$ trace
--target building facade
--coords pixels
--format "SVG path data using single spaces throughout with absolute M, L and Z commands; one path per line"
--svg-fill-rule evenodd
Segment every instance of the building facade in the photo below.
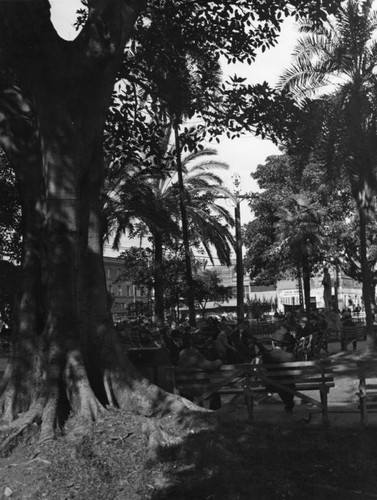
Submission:
M 115 257 L 104 256 L 104 261 L 107 291 L 111 297 L 112 302 L 111 311 L 113 316 L 113 320 L 117 322 L 137 316 L 145 307 L 148 302 L 148 297 L 142 294 L 141 290 L 137 287 L 129 280 L 124 277 L 124 266 L 121 260 Z
M 276 283 L 276 285 L 265 287 L 249 285 L 250 292 L 250 299 L 269 300 L 275 301 L 277 309 L 281 312 L 285 312 L 288 309 L 297 307 L 300 303 L 298 284 L 295 280 L 281 280 Z M 341 273 L 337 278 L 335 270 L 330 270 L 331 282 L 331 294 L 332 304 L 335 305 L 337 294 L 338 302 L 338 309 L 341 310 L 349 308 L 352 310 L 357 306 L 363 308 L 362 289 L 362 285 L 354 280 Z M 310 301 L 313 309 L 324 309 L 324 287 L 322 283 L 323 279 L 322 275 L 314 276 L 310 281 L 311 294 Z M 338 280 L 338 286 L 335 285 Z
M 104 260 L 107 290 L 112 300 L 112 313 L 114 321 L 117 322 L 138 316 L 140 314 L 152 315 L 152 304 L 150 298 L 124 276 L 124 267 L 122 261 L 115 257 L 105 256 Z M 258 286 L 253 284 L 245 274 L 244 281 L 244 294 L 245 304 L 259 301 L 265 304 L 269 303 L 276 310 L 283 313 L 293 308 L 297 308 L 300 304 L 298 282 L 293 280 L 280 280 L 275 285 Z M 363 309 L 362 290 L 362 285 L 341 273 L 337 277 L 334 269 L 330 270 L 332 303 L 335 304 L 337 287 L 338 305 L 339 311 L 348 308 L 353 309 L 358 306 Z M 206 307 L 207 311 L 227 312 L 236 311 L 237 303 L 237 280 L 235 262 L 229 267 L 218 265 L 206 266 L 206 269 L 217 272 L 224 286 L 231 287 L 233 292 L 233 297 L 227 302 L 220 303 L 209 302 Z M 314 309 L 324 309 L 324 288 L 322 282 L 323 276 L 319 275 L 311 278 L 311 304 Z M 334 286 L 338 280 L 338 287 Z
M 298 284 L 297 280 L 281 280 L 273 285 L 254 285 L 246 274 L 244 280 L 244 293 L 245 303 L 256 301 L 260 301 L 265 304 L 269 303 L 277 310 L 283 313 L 290 309 L 299 307 L 300 302 Z M 330 269 L 331 285 L 331 294 L 332 302 L 335 306 L 336 294 L 338 298 L 338 308 L 340 311 L 346 308 L 353 310 L 356 306 L 363 307 L 362 292 L 362 285 L 340 272 L 337 278 L 335 269 Z M 217 272 L 221 278 L 224 286 L 231 286 L 233 291 L 233 298 L 226 303 L 220 304 L 208 303 L 208 309 L 219 309 L 222 307 L 226 310 L 236 310 L 236 268 L 234 262 L 231 267 L 219 266 L 209 266 L 206 268 Z M 318 275 L 310 279 L 311 293 L 310 301 L 314 309 L 324 309 L 324 296 L 323 275 Z

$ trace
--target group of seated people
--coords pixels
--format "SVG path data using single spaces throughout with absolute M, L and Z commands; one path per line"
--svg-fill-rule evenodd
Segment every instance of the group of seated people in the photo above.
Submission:
M 261 357 L 261 342 L 249 322 L 245 320 L 239 325 L 233 325 L 225 321 L 215 322 L 202 326 L 202 330 L 188 327 L 171 329 L 167 328 L 161 329 L 163 343 L 171 355 L 171 362 L 174 366 L 178 364 L 180 351 L 186 348 L 188 341 L 195 345 L 202 354 L 210 360 L 220 360 L 225 364 L 230 364 L 250 362 L 257 357 Z M 308 318 L 302 317 L 294 326 L 285 318 L 278 319 L 274 324 L 275 327 L 272 334 L 263 342 L 275 348 L 294 354 L 301 338 L 326 331 L 327 326 L 323 317 L 312 315 Z M 205 347 L 200 345 L 201 333 L 205 328 L 209 341 Z
M 269 339 L 259 341 L 254 335 L 248 321 L 244 321 L 240 326 L 233 328 L 225 323 L 221 324 L 215 339 L 215 354 L 214 359 L 208 359 L 195 345 L 195 334 L 187 332 L 180 340 L 173 335 L 169 338 L 175 345 L 175 355 L 174 364 L 184 367 L 197 367 L 209 372 L 215 371 L 223 364 L 241 363 L 256 360 L 261 361 L 266 364 L 273 364 L 292 361 L 296 361 L 295 349 L 300 338 L 312 335 L 326 327 L 321 318 L 313 316 L 308 319 L 303 317 L 297 325 L 295 331 L 291 330 L 289 323 L 284 319 L 277 322 L 275 330 Z M 272 387 L 266 387 L 269 392 L 277 392 L 282 401 L 287 412 L 292 412 L 294 405 L 294 394 Z

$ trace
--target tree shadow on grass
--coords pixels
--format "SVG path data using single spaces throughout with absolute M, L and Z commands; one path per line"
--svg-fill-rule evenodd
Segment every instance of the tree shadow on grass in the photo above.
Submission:
M 243 423 L 227 421 L 212 428 L 203 428 L 196 432 L 193 428 L 180 445 L 161 449 L 158 456 L 164 472 L 164 480 L 155 485 L 151 500 L 179 499 L 255 499 L 259 500 L 286 499 L 332 499 L 375 498 L 377 485 L 377 464 L 375 457 L 374 445 L 377 435 L 377 429 L 364 429 L 353 432 L 348 429 L 315 429 L 305 426 L 296 426 L 292 428 L 263 424 L 248 426 Z

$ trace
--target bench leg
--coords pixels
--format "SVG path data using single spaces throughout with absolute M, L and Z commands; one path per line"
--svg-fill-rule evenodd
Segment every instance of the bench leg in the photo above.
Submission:
M 246 373 L 245 376 L 245 391 L 244 389 L 245 403 L 247 408 L 249 421 L 251 424 L 254 420 L 254 416 L 253 412 L 254 402 L 253 394 L 251 388 L 250 378 L 250 374 Z
M 366 383 L 365 378 L 361 377 L 360 379 L 359 386 L 359 390 L 358 394 L 359 398 L 359 405 L 360 409 L 361 423 L 365 426 L 367 426 L 368 422 L 367 408 L 366 405 Z
M 320 392 L 320 396 L 322 407 L 322 417 L 324 425 L 327 426 L 329 425 L 328 410 L 328 406 L 327 395 L 328 393 L 327 389 L 321 389 Z
M 209 403 L 209 409 L 214 410 L 220 409 L 221 407 L 221 395 L 218 393 L 216 393 L 210 398 Z

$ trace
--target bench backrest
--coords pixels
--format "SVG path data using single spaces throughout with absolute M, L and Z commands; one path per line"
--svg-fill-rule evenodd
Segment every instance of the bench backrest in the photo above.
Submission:
M 321 361 L 296 361 L 294 362 L 279 363 L 273 364 L 256 363 L 232 365 L 222 365 L 218 370 L 209 373 L 197 368 L 188 368 L 174 367 L 172 375 L 173 382 L 173 386 L 182 391 L 189 388 L 196 389 L 194 388 L 209 387 L 215 385 L 220 388 L 230 384 L 237 384 L 242 385 L 246 375 L 250 377 L 252 386 L 259 385 L 265 385 L 264 381 L 267 377 L 270 382 L 275 380 L 281 383 L 297 384 L 301 387 L 307 386 L 308 390 L 325 385 L 329 387 L 334 385 L 334 379 L 332 369 L 328 363 Z
M 272 381 L 276 380 L 282 383 L 299 385 L 303 391 L 307 385 L 307 390 L 322 386 L 330 387 L 334 385 L 334 378 L 332 369 L 330 364 L 322 361 L 297 361 L 295 362 L 287 362 L 285 363 L 261 365 L 261 373 L 270 380 Z
M 343 326 L 341 331 L 343 336 L 351 339 L 356 337 L 359 338 L 366 336 L 366 327 L 363 325 L 352 325 L 348 326 Z
M 218 383 L 222 381 L 228 381 L 229 377 L 238 378 L 243 377 L 248 369 L 249 364 L 242 364 L 240 365 L 223 365 L 215 371 L 211 372 L 204 371 L 203 369 L 197 368 L 174 367 L 173 371 L 175 382 L 178 387 L 190 386 L 199 383 Z

